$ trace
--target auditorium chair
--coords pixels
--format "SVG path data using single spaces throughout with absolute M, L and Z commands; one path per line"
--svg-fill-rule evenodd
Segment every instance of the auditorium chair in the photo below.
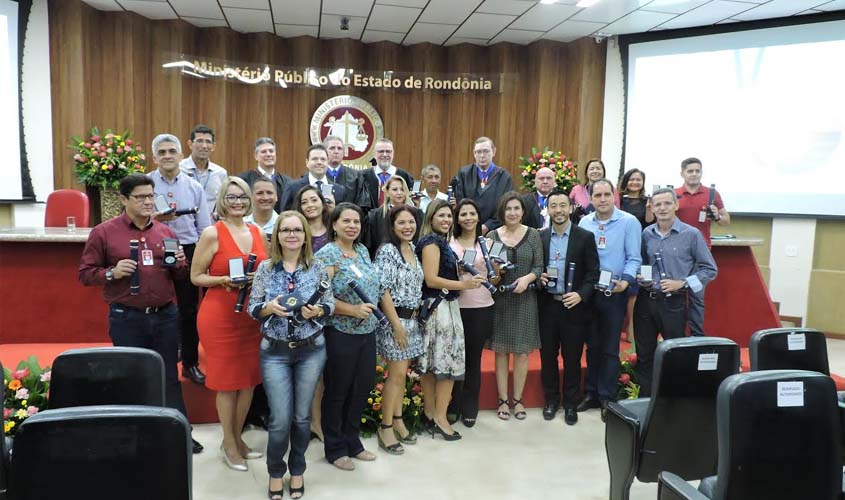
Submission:
M 176 410 L 160 407 L 107 405 L 46 410 L 26 419 L 16 434 L 8 492 L 9 500 L 55 499 L 72 500 L 191 500 L 192 448 L 189 424 L 183 415 Z
M 656 482 L 660 471 L 669 470 L 686 479 L 698 479 L 714 474 L 716 470 L 716 445 L 715 412 L 717 391 L 722 381 L 729 376 L 738 373 L 740 365 L 740 348 L 732 340 L 712 337 L 690 337 L 663 341 L 657 347 L 654 360 L 652 397 L 613 402 L 608 405 L 605 445 L 610 473 L 610 500 L 628 500 L 630 487 L 635 477 L 642 482 Z
M 86 194 L 77 190 L 67 189 L 60 189 L 49 194 L 46 201 L 45 222 L 45 227 L 67 227 L 67 216 L 75 216 L 77 227 L 90 227 L 90 215 L 89 200 Z
M 751 371 L 772 370 L 781 370 L 781 369 L 814 371 L 829 375 L 828 353 L 824 334 L 818 330 L 803 328 L 776 328 L 757 331 L 751 337 L 749 344 L 749 354 Z
M 717 405 L 718 419 L 718 476 L 703 478 L 697 490 L 673 472 L 664 471 L 659 475 L 658 499 L 666 500 L 836 500 L 842 492 L 841 430 L 836 403 L 834 380 L 818 372 L 791 370 L 774 370 L 738 374 L 729 378 L 720 386 Z
M 68 350 L 57 357 L 52 367 L 49 407 L 53 409 L 81 406 L 104 405 L 138 405 L 165 406 L 164 365 L 161 356 L 152 350 L 127 347 L 98 347 L 92 348 Z

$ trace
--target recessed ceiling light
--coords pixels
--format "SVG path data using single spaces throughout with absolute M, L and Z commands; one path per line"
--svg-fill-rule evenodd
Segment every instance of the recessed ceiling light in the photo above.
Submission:
M 548 4 L 553 4 L 557 3 L 557 0 L 540 0 L 540 3 L 543 4 L 550 5 Z
M 580 8 L 586 8 L 591 6 L 597 3 L 600 0 L 580 0 L 577 4 L 576 6 Z

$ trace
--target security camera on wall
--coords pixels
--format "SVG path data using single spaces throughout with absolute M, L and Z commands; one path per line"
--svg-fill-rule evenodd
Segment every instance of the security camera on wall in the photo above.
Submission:
M 340 18 L 340 29 L 344 31 L 348 31 L 349 29 L 349 18 L 344 16 Z

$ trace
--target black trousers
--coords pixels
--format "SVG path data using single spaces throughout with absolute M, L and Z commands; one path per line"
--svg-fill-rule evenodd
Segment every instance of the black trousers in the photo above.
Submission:
M 324 376 L 325 389 L 322 402 L 322 427 L 324 435 L 324 449 L 327 460 L 331 463 L 344 456 L 355 456 L 365 449 L 359 437 L 362 414 L 375 381 L 376 346 L 374 333 L 353 335 L 341 332 L 331 327 L 325 327 L 327 355 Z
M 449 413 L 459 414 L 466 418 L 477 418 L 479 407 L 479 399 L 481 380 L 481 358 L 485 344 L 492 334 L 494 315 L 493 306 L 481 308 L 461 308 L 461 316 L 464 329 L 465 341 L 465 375 L 463 381 L 455 381 L 452 392 L 452 398 L 448 409 Z
M 574 408 L 580 400 L 579 395 L 582 377 L 581 360 L 590 325 L 586 322 L 580 323 L 567 318 L 566 310 L 562 303 L 543 298 L 540 305 L 541 369 L 541 381 L 546 402 L 562 404 L 564 408 Z M 558 356 L 562 352 L 564 362 L 563 385 L 560 380 Z
M 651 393 L 654 358 L 657 345 L 657 337 L 660 333 L 664 340 L 684 337 L 687 318 L 686 293 L 676 293 L 667 298 L 663 293 L 641 290 L 636 301 L 634 311 L 634 328 L 636 333 L 637 373 L 641 385 L 640 392 L 640 397 L 650 397 Z
M 189 276 L 184 279 L 174 280 L 174 286 L 177 298 L 180 320 L 181 348 L 181 356 L 183 368 L 198 365 L 198 345 L 199 341 L 197 327 L 197 318 L 199 290 L 191 281 Z M 195 244 L 182 244 L 187 259 L 189 268 L 192 261 L 195 249 Z

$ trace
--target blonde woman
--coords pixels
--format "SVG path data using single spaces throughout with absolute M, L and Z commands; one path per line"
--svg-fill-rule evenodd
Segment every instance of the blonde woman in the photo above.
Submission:
M 418 229 L 422 224 L 423 213 L 412 204 L 408 187 L 406 181 L 397 174 L 388 179 L 383 188 L 385 192 L 384 202 L 381 207 L 372 210 L 368 213 L 364 226 L 363 243 L 368 249 L 373 259 L 378 248 L 385 240 L 385 235 L 388 231 L 385 226 L 385 221 L 388 211 L 393 207 L 405 205 L 411 206 Z M 419 232 L 414 235 L 413 241 L 417 240 Z

